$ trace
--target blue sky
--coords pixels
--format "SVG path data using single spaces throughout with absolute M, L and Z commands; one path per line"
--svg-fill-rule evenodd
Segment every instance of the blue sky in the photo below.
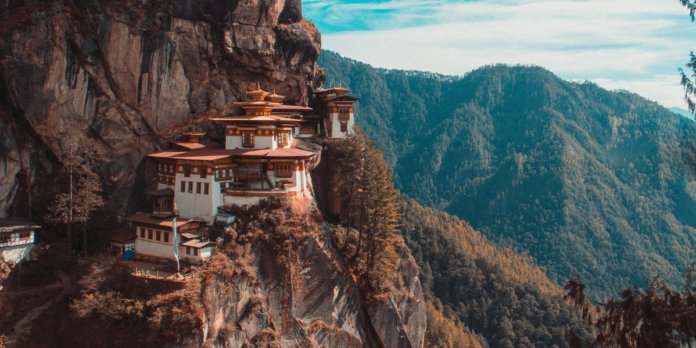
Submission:
M 367 1 L 361 0 L 334 0 L 330 1 L 304 0 L 303 15 L 316 24 L 322 34 L 322 44 L 324 48 L 378 67 L 430 71 L 453 75 L 461 75 L 480 66 L 497 63 L 539 65 L 568 80 L 579 81 L 589 80 L 609 89 L 624 89 L 633 91 L 669 107 L 684 107 L 677 69 L 685 63 L 691 50 L 696 50 L 696 23 L 691 22 L 687 12 L 677 0 L 490 0 L 486 1 L 414 0 Z

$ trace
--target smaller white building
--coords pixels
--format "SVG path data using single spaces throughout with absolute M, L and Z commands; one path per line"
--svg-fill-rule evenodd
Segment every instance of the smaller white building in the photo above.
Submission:
M 318 98 L 323 102 L 326 110 L 325 127 L 326 137 L 331 138 L 344 139 L 353 135 L 355 122 L 354 115 L 354 105 L 359 99 L 347 94 L 351 91 L 339 84 L 339 86 L 326 89 L 320 88 L 315 93 Z
M 173 215 L 157 214 L 139 212 L 126 218 L 131 224 L 135 232 L 135 246 L 136 257 L 146 257 L 171 260 L 175 259 L 174 245 L 175 240 Z M 193 263 L 199 263 L 212 255 L 213 245 L 208 241 L 207 229 L 201 228 L 201 221 L 179 218 L 176 222 L 177 232 L 179 236 L 178 253 L 180 259 Z
M 20 218 L 11 218 L 9 219 L 0 219 L 0 258 L 6 262 L 18 263 L 22 261 L 31 259 L 31 250 L 34 246 L 35 230 L 41 227 L 27 220 Z

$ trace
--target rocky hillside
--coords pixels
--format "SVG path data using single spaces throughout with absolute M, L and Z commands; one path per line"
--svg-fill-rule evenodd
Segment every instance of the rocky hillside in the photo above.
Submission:
M 229 240 L 202 269 L 192 274 L 182 283 L 132 277 L 130 268 L 120 263 L 95 263 L 79 282 L 79 288 L 72 294 L 73 300 L 58 303 L 36 320 L 20 346 L 29 347 L 59 346 L 64 347 L 124 346 L 137 347 L 169 346 L 186 347 L 279 347 L 421 347 L 425 338 L 426 310 L 418 277 L 418 268 L 403 241 L 398 247 L 401 251 L 393 285 L 384 301 L 373 301 L 361 291 L 345 262 L 332 243 L 327 225 L 309 200 L 278 202 L 238 212 L 236 228 L 224 237 Z
M 530 254 L 560 284 L 578 271 L 596 296 L 612 295 L 633 284 L 643 286 L 653 275 L 659 275 L 676 284 L 681 284 L 681 274 L 696 257 L 696 203 L 694 149 L 696 123 L 631 93 L 607 91 L 591 83 L 570 83 L 541 68 L 497 66 L 485 67 L 457 77 L 418 72 L 376 69 L 330 52 L 322 52 L 319 62 L 325 69 L 326 81 L 347 83 L 362 101 L 358 104 L 357 121 L 367 134 L 378 143 L 394 166 L 396 185 L 406 194 L 422 203 L 459 216 L 490 239 Z
M 138 172 L 138 166 L 144 154 L 156 150 L 169 137 L 209 115 L 227 111 L 227 107 L 243 97 L 243 92 L 255 81 L 287 96 L 290 103 L 306 100 L 309 90 L 321 78 L 315 67 L 321 37 L 312 24 L 302 19 L 300 0 L 246 1 L 229 0 L 169 1 L 26 0 L 1 2 L 0 7 L 0 176 L 0 217 L 9 212 L 27 216 L 33 211 L 41 212 L 45 205 L 37 202 L 51 197 L 51 185 L 40 185 L 60 172 L 62 160 L 70 142 L 65 136 L 67 129 L 77 129 L 100 142 L 108 156 L 101 170 L 108 187 L 110 207 L 118 209 L 140 200 L 131 196 Z

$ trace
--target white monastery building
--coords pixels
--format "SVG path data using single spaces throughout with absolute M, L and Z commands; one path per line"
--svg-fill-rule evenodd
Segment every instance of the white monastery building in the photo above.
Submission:
M 160 258 L 172 258 L 174 254 L 174 232 L 180 236 L 179 257 L 196 263 L 213 254 L 205 226 L 223 218 L 219 212 L 226 207 L 257 205 L 261 200 L 271 197 L 306 195 L 311 188 L 308 171 L 315 166 L 318 157 L 316 153 L 297 147 L 305 140 L 324 138 L 346 139 L 353 134 L 354 123 L 353 106 L 358 99 L 348 95 L 349 90 L 342 86 L 317 90 L 315 94 L 324 112 L 316 115 L 310 107 L 283 104 L 284 96 L 264 91 L 257 82 L 256 88 L 246 92 L 250 100 L 234 103 L 241 110 L 240 114 L 217 117 L 210 119 L 224 127 L 225 134 L 224 145 L 202 141 L 204 133 L 195 131 L 184 133 L 184 140 L 172 142 L 172 149 L 147 155 L 156 165 L 156 189 L 146 192 L 153 202 L 153 213 L 140 212 L 127 218 L 136 231 L 135 250 L 138 255 Z M 174 216 L 178 216 L 175 226 Z

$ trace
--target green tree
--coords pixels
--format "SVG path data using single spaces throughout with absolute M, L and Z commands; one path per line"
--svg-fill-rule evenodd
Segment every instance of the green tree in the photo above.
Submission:
M 399 227 L 398 223 L 400 219 L 398 194 L 393 185 L 390 168 L 379 150 L 361 133 L 359 132 L 349 139 L 343 152 L 347 155 L 342 161 L 344 166 L 341 171 L 341 178 L 339 182 L 339 191 L 341 199 L 341 221 L 346 229 L 347 242 L 343 245 L 344 252 L 347 256 L 355 273 L 364 277 L 373 295 L 385 292 L 391 283 L 398 258 L 395 245 L 399 242 Z M 356 231 L 352 235 L 349 231 Z
M 83 252 L 87 255 L 87 225 L 93 212 L 103 206 L 102 187 L 102 182 L 97 170 L 100 158 L 103 156 L 103 152 L 96 142 L 75 130 L 69 130 L 64 137 L 67 141 L 67 149 L 62 159 L 68 177 L 66 191 L 58 194 L 54 199 L 47 217 L 49 221 L 66 225 L 68 243 L 72 248 L 73 242 L 72 232 L 74 224 L 79 224 L 83 234 Z
M 685 99 L 691 112 L 696 114 L 696 104 L 694 100 L 696 96 L 696 88 L 695 84 L 696 78 L 696 56 L 693 51 L 691 51 L 689 61 L 685 66 L 687 70 L 686 72 L 683 68 L 678 68 L 681 76 L 681 83 L 685 90 Z M 681 4 L 688 9 L 692 21 L 696 20 L 696 1 L 692 0 L 680 0 Z

